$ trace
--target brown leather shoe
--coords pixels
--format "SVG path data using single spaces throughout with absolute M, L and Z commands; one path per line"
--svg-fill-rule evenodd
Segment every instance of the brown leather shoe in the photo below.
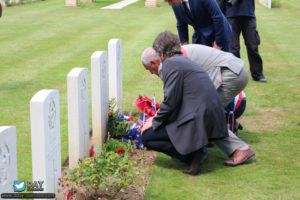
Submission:
M 195 175 L 199 174 L 202 168 L 202 165 L 208 157 L 210 153 L 205 149 L 200 149 L 200 150 L 196 152 L 193 159 L 189 169 L 184 170 L 183 173 L 189 174 L 191 175 Z
M 224 162 L 224 165 L 231 166 L 236 166 L 242 164 L 250 158 L 256 154 L 256 153 L 248 144 L 248 148 L 246 150 L 242 150 L 238 149 L 234 152 L 233 156 L 228 160 Z

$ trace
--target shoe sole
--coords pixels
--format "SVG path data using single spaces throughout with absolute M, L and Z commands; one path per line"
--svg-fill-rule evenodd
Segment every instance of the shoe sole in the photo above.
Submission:
M 247 156 L 247 158 L 243 161 L 237 164 L 224 164 L 227 166 L 234 166 L 232 167 L 244 164 L 245 162 L 256 154 L 255 150 L 254 152 L 253 152 Z

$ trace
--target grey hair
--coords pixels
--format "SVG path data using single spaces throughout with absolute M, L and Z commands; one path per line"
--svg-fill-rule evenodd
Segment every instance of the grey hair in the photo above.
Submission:
M 147 48 L 146 48 L 142 54 L 141 58 L 141 62 L 142 61 L 144 65 L 149 66 L 151 65 L 151 61 L 154 60 L 160 60 L 160 58 L 156 51 L 151 47 Z
M 156 52 L 160 55 L 163 54 L 165 58 L 166 57 L 170 57 L 176 54 L 182 54 L 181 50 L 181 46 L 180 41 L 177 35 L 171 32 L 167 31 L 163 32 L 161 32 L 156 38 L 153 43 L 153 47 Z

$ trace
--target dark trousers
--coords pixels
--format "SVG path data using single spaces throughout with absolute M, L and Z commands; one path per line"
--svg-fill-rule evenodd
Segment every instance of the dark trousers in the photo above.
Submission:
M 163 127 L 155 131 L 151 128 L 144 132 L 142 136 L 142 141 L 145 147 L 147 147 L 149 149 L 164 153 L 172 157 L 181 161 L 187 161 L 190 157 L 192 155 L 185 155 L 187 156 L 182 155 L 176 150 L 169 137 L 165 128 Z
M 257 80 L 264 77 L 263 72 L 262 58 L 261 57 L 258 50 L 258 46 L 260 43 L 260 38 L 258 33 L 256 29 L 256 18 L 254 17 L 241 16 L 237 17 L 232 17 L 228 18 L 228 20 L 232 27 L 233 35 L 233 36 L 230 49 L 231 53 L 240 58 L 240 41 L 239 39 L 241 31 L 243 36 L 247 50 L 248 58 L 250 66 L 250 70 L 253 80 Z

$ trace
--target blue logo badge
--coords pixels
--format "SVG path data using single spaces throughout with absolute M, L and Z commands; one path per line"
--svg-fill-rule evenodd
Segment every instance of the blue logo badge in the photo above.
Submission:
M 25 190 L 26 186 L 25 182 L 23 181 L 14 181 L 14 192 L 21 192 Z

